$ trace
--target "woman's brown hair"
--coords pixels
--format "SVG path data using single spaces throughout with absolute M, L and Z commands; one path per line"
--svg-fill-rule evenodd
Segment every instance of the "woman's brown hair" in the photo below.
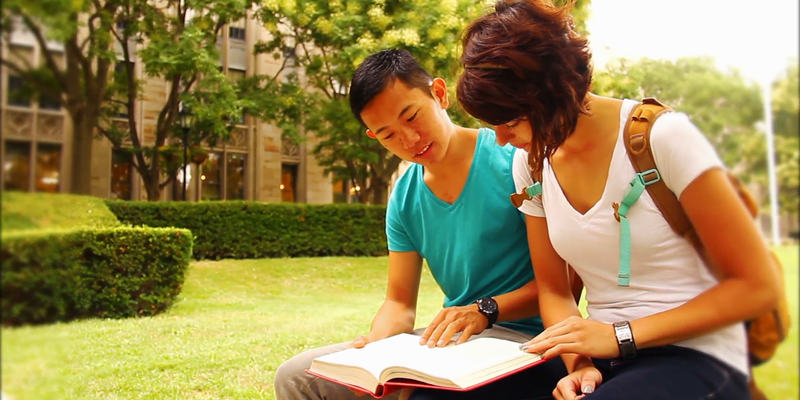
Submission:
M 527 117 L 533 130 L 531 157 L 532 166 L 540 172 L 544 158 L 549 158 L 574 130 L 579 114 L 587 114 L 586 99 L 591 83 L 591 56 L 586 39 L 575 32 L 570 12 L 572 6 L 558 7 L 546 0 L 497 1 L 494 12 L 481 17 L 470 24 L 464 34 L 461 61 L 465 68 L 457 83 L 457 98 L 464 109 L 474 117 L 493 125 L 500 125 L 521 117 Z

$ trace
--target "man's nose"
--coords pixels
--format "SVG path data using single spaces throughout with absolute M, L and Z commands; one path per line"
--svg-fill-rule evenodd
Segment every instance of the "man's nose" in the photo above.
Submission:
M 419 140 L 420 136 L 415 130 L 406 128 L 401 131 L 401 141 L 403 142 L 404 148 L 408 149 L 415 146 Z

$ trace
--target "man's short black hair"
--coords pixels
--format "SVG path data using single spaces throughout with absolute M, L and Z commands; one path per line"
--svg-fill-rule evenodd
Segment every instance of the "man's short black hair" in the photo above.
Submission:
M 407 50 L 395 49 L 385 49 L 368 56 L 357 68 L 352 79 L 349 96 L 351 112 L 360 123 L 365 125 L 361 117 L 362 110 L 388 86 L 398 79 L 410 88 L 418 88 L 430 96 L 430 84 L 433 79 L 430 75 Z

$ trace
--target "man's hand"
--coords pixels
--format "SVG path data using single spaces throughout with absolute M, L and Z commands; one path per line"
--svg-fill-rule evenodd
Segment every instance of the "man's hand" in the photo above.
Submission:
M 488 318 L 479 312 L 477 304 L 472 304 L 467 306 L 446 308 L 440 311 L 423 333 L 420 340 L 421 345 L 428 345 L 428 347 L 442 347 L 449 343 L 453 336 L 457 333 L 462 332 L 456 343 L 461 344 L 465 342 L 474 334 L 479 334 L 485 329 L 488 324 Z
M 362 335 L 357 337 L 351 342 L 351 346 L 354 348 L 362 348 L 367 344 L 371 342 L 370 338 L 366 335 Z

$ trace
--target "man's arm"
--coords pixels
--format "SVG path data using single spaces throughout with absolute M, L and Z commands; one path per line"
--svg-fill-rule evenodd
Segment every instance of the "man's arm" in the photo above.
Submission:
M 413 331 L 416 313 L 416 307 L 422 268 L 422 259 L 418 252 L 395 252 L 389 251 L 389 272 L 386 298 L 373 319 L 370 331 L 367 336 L 368 341 L 375 341 L 404 332 L 409 333 Z

